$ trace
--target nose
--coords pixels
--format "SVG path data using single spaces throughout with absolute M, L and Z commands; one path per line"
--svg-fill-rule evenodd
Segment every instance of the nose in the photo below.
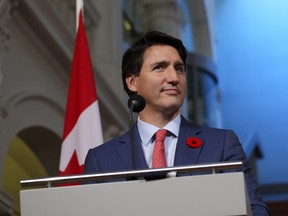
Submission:
M 166 80 L 167 78 L 167 83 L 172 83 L 170 84 L 177 85 L 179 83 L 179 79 L 178 74 L 174 67 L 171 68 L 170 67 L 167 71 L 167 73 Z

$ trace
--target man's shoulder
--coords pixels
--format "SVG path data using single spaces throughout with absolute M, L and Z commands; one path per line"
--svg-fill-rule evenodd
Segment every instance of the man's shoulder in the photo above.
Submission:
M 128 140 L 129 142 L 129 134 L 130 133 L 126 132 L 125 133 L 117 137 L 111 139 L 98 146 L 93 148 L 94 151 L 105 151 L 116 148 L 120 145 L 127 142 Z
M 182 116 L 181 127 L 185 127 L 195 131 L 209 132 L 220 133 L 225 133 L 231 130 L 220 128 L 215 127 L 207 126 L 196 124 L 190 121 L 183 117 Z

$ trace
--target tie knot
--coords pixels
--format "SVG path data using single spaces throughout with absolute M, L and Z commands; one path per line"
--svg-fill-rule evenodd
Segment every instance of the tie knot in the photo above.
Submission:
M 167 132 L 167 130 L 163 129 L 161 129 L 156 132 L 156 136 L 155 141 L 159 141 L 163 142 L 166 136 Z

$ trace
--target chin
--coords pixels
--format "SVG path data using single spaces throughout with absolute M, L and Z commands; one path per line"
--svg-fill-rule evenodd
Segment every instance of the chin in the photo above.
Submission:
M 165 105 L 164 108 L 164 112 L 168 112 L 167 111 L 172 113 L 174 112 L 178 112 L 182 105 L 182 103 L 178 103 L 180 102 L 176 103 L 170 103 Z

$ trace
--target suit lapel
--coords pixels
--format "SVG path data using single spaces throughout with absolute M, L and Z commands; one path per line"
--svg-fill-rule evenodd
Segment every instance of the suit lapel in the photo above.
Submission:
M 176 149 L 175 155 L 174 166 L 179 166 L 192 165 L 196 164 L 200 153 L 203 147 L 204 143 L 204 137 L 203 137 L 201 128 L 192 124 L 188 122 L 182 117 L 177 146 Z M 196 137 L 200 139 L 202 141 L 202 145 L 201 146 L 197 148 L 193 148 L 187 145 L 186 140 L 189 138 L 196 138 Z
M 120 144 L 117 150 L 118 150 L 119 155 L 123 161 L 125 165 L 125 166 L 128 170 L 132 170 L 132 165 L 131 146 L 130 137 L 128 132 L 119 140 Z M 135 150 L 135 158 L 136 170 L 141 169 L 148 169 L 148 168 L 143 151 L 142 149 L 140 136 L 136 124 L 134 126 L 134 130 Z

